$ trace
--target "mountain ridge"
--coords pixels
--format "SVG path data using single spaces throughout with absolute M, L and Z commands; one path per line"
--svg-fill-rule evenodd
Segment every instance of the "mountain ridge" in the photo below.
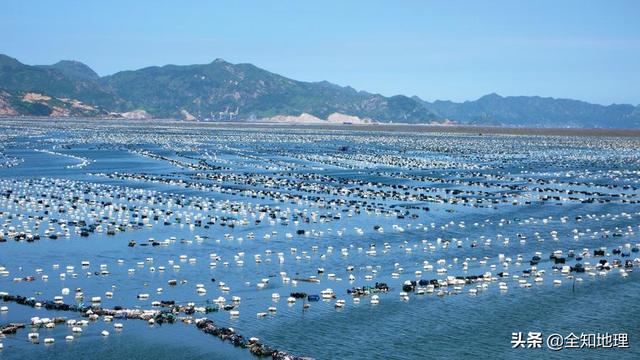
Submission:
M 624 104 L 598 105 L 578 100 L 533 96 L 503 96 L 493 93 L 485 95 L 476 100 L 457 102 L 442 100 L 428 102 L 416 96 L 410 97 L 402 95 L 386 96 L 335 84 L 325 80 L 314 82 L 298 81 L 260 68 L 250 63 L 232 64 L 219 57 L 207 64 L 151 66 L 135 70 L 127 70 L 101 77 L 87 65 L 75 60 L 63 60 L 51 65 L 27 65 L 9 56 L 0 54 L 0 115 L 8 116 L 23 115 L 56 116 L 126 117 L 137 116 L 163 118 L 180 118 L 193 120 L 244 121 L 276 119 L 294 119 L 305 114 L 318 119 L 328 121 L 330 116 L 367 122 L 428 124 L 433 123 L 447 123 L 525 127 L 555 127 L 640 128 L 640 106 Z
M 306 113 L 325 119 L 331 114 L 336 113 L 384 122 L 399 122 L 422 123 L 435 121 L 435 117 L 417 101 L 401 95 L 390 97 L 364 92 L 358 92 L 349 87 L 343 87 L 327 82 L 300 82 L 259 68 L 249 63 L 233 64 L 218 58 L 208 64 L 151 66 L 136 70 L 123 71 L 107 76 L 99 77 L 87 66 L 79 62 L 64 61 L 51 65 L 25 65 L 5 55 L 0 60 L 0 89 L 19 97 L 31 92 L 57 98 L 71 98 L 106 109 L 115 114 L 143 110 L 155 117 L 175 117 L 220 120 L 245 120 L 265 118 L 281 115 L 298 115 Z
M 470 100 L 462 102 L 454 102 L 446 100 L 426 101 L 414 95 L 413 100 L 421 101 L 424 106 L 441 118 L 450 118 L 466 124 L 529 127 L 567 127 L 610 128 L 640 128 L 640 105 L 620 104 L 600 105 L 572 99 L 535 96 L 502 96 L 492 92 L 475 100 Z
M 46 68 L 50 68 L 55 69 L 68 76 L 73 77 L 80 79 L 91 80 L 98 80 L 100 77 L 96 72 L 87 65 L 81 62 L 73 60 L 62 60 L 50 65 L 36 65 L 37 67 Z

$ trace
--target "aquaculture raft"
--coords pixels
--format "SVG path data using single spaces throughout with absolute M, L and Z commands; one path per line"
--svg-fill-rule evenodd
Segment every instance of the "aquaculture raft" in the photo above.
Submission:
M 76 312 L 85 317 L 89 317 L 93 315 L 102 316 L 111 316 L 115 318 L 144 320 L 148 321 L 152 319 L 157 323 L 173 323 L 179 320 L 186 323 L 194 323 L 198 329 L 208 334 L 216 336 L 222 340 L 231 342 L 234 346 L 248 349 L 254 355 L 260 357 L 270 357 L 275 360 L 313 360 L 313 358 L 296 356 L 260 343 L 259 339 L 253 337 L 248 339 L 238 333 L 232 328 L 216 326 L 212 320 L 206 318 L 196 319 L 189 317 L 179 317 L 180 313 L 190 314 L 194 313 L 193 306 L 186 306 L 170 305 L 168 310 L 156 310 L 124 309 L 117 307 L 113 309 L 106 309 L 101 307 L 72 305 L 50 301 L 41 301 L 23 296 L 4 294 L 0 296 L 4 302 L 10 302 L 35 308 L 38 304 L 48 310 Z M 26 328 L 24 324 L 11 323 L 0 327 L 0 333 L 5 334 L 14 334 L 20 329 Z M 64 322 L 66 319 L 56 318 L 56 322 Z

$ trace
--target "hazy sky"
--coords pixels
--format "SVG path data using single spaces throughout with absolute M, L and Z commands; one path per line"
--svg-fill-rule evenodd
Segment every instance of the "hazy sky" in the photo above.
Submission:
M 317 81 L 324 80 L 386 95 L 400 94 L 417 95 L 425 99 L 471 100 L 493 91 L 503 95 L 536 95 L 573 98 L 599 103 L 640 103 L 640 1 L 541 1 L 359 1 L 282 1 L 164 1 L 158 0 L 52 1 L 1 0 L 0 5 L 0 51 L 28 64 L 50 64 L 64 58 L 83 61 L 101 75 L 153 65 L 207 63 L 218 57 L 234 63 L 246 62 L 298 80 Z

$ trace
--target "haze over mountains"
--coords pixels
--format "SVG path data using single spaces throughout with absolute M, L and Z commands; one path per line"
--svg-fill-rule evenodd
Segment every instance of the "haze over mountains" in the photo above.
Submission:
M 26 65 L 6 55 L 0 55 L 0 116 L 70 116 L 148 118 L 176 118 L 192 120 L 239 121 L 287 120 L 294 121 L 385 122 L 421 124 L 446 123 L 511 126 L 546 127 L 640 128 L 640 106 L 626 105 L 613 105 L 605 106 L 574 100 L 524 96 L 504 97 L 494 94 L 484 96 L 477 100 L 458 103 L 447 101 L 428 102 L 416 97 L 400 95 L 387 97 L 336 85 L 328 82 L 305 82 L 293 80 L 267 71 L 250 64 L 232 64 L 220 59 L 200 65 L 149 67 L 133 71 L 123 71 L 102 78 L 86 65 L 76 61 L 61 61 L 52 65 Z
M 547 97 L 531 96 L 513 96 L 503 97 L 494 93 L 482 97 L 477 100 L 460 103 L 456 103 L 449 101 L 422 102 L 424 106 L 438 116 L 453 119 L 461 123 L 480 125 L 500 125 L 524 127 L 567 127 L 590 128 L 640 128 L 640 106 L 634 106 L 626 104 L 615 104 L 606 106 L 568 99 L 556 99 Z M 414 100 L 422 100 L 414 96 Z

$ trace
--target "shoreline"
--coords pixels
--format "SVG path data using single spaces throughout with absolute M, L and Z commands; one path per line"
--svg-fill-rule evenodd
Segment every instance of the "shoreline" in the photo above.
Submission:
M 395 132 L 442 133 L 479 135 L 520 135 L 553 136 L 610 137 L 640 137 L 640 129 L 570 128 L 503 127 L 495 126 L 456 125 L 388 123 L 362 124 L 339 124 L 335 123 L 323 124 L 312 123 L 260 122 L 205 122 L 168 119 L 130 119 L 108 118 L 80 118 L 24 117 L 0 117 L 0 124 L 9 121 L 48 122 L 58 123 L 63 122 L 79 122 L 84 123 L 109 121 L 131 126 L 177 124 L 189 127 L 223 128 L 228 129 L 239 128 L 244 129 L 259 128 L 322 130 L 343 130 L 366 131 Z

